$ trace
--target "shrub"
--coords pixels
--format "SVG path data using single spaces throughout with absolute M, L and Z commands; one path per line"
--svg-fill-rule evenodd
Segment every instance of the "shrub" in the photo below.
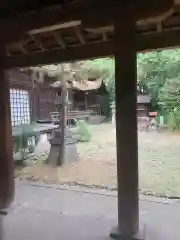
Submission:
M 88 124 L 83 120 L 79 120 L 78 122 L 77 120 L 77 127 L 76 134 L 77 134 L 79 139 L 77 140 L 82 141 L 90 141 L 91 137 L 91 136 L 90 132 L 88 128 Z
M 169 113 L 168 121 L 168 125 L 171 130 L 174 131 L 180 130 L 180 110 L 176 110 L 176 111 Z

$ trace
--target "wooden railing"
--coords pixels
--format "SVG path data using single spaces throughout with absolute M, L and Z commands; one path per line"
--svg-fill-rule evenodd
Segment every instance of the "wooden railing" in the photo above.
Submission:
M 92 115 L 101 116 L 101 108 L 99 104 L 96 104 L 88 106 L 88 109 L 94 114 Z
M 81 111 L 79 110 L 71 110 L 69 111 L 68 112 L 67 121 L 67 125 L 70 126 L 71 126 L 71 122 L 75 120 L 84 120 L 89 118 L 92 113 L 92 111 L 88 110 Z M 58 112 L 51 112 L 52 123 L 53 122 L 55 124 L 59 124 L 60 120 L 60 113 Z

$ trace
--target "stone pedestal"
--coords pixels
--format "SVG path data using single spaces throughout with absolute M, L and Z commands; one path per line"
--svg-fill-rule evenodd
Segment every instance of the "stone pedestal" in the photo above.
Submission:
M 77 143 L 75 139 L 73 139 L 71 133 L 67 129 L 65 139 L 65 154 L 64 161 L 61 162 L 61 165 L 65 164 L 69 164 L 71 163 L 79 160 L 79 158 L 77 150 Z M 57 161 L 60 151 L 61 137 L 60 139 L 61 131 L 60 129 L 56 129 L 53 137 L 50 141 L 51 146 L 49 155 L 48 159 L 48 163 L 55 166 L 56 164 L 57 166 Z

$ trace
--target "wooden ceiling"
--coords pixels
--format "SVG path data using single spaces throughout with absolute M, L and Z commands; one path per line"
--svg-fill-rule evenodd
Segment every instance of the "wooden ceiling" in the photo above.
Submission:
M 118 5 L 114 5 L 111 11 L 108 11 L 108 1 L 104 1 L 104 7 L 101 11 L 102 5 L 96 4 L 96 10 L 89 10 L 88 5 L 85 4 L 86 0 L 72 0 L 70 1 L 64 1 L 64 7 L 57 5 L 50 8 L 46 6 L 43 10 L 32 10 L 27 13 L 22 13 L 10 20 L 3 22 L 2 26 L 10 30 L 5 34 L 4 38 L 6 42 L 6 54 L 5 67 L 9 68 L 13 66 L 17 67 L 73 60 L 111 55 L 114 53 L 114 41 L 113 43 L 114 32 L 113 15 L 122 13 L 117 0 L 113 1 Z M 147 10 L 138 16 L 136 32 L 137 32 L 137 51 L 153 50 L 159 48 L 165 48 L 175 46 L 180 46 L 180 0 L 174 1 L 174 5 L 170 7 L 171 0 L 151 0 L 151 15 Z M 156 5 L 165 3 L 164 8 Z M 129 0 L 124 2 L 134 2 Z
M 14 16 L 18 16 L 27 12 L 37 11 L 38 10 L 50 7 L 59 5 L 64 6 L 76 0 L 60 0 L 62 1 L 56 0 L 42 0 L 44 1 L 38 0 L 1 0 L 0 3 L 0 19 Z
M 80 21 L 74 21 L 66 23 L 55 25 L 49 27 L 45 27 L 41 29 L 32 30 L 27 32 L 20 41 L 14 43 L 10 43 L 6 48 L 8 56 L 19 54 L 26 54 L 26 55 L 30 53 L 43 51 L 47 51 L 55 49 L 64 49 L 84 45 L 99 42 L 103 42 L 112 39 L 114 30 L 113 31 L 113 26 L 107 26 L 95 29 L 87 28 L 83 28 Z

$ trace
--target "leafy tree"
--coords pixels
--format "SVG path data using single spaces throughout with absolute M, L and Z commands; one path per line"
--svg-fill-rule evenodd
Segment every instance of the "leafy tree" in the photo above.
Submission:
M 162 107 L 166 109 L 170 113 L 169 118 L 169 124 L 172 128 L 174 130 L 180 129 L 180 77 L 177 78 L 169 79 L 168 79 L 164 85 L 160 90 L 159 97 L 159 102 Z
M 177 110 L 180 110 L 180 77 L 177 78 L 169 79 L 166 80 L 166 82 L 162 88 L 160 89 L 159 94 L 159 102 L 161 106 L 162 106 L 170 112 L 173 112 Z
M 153 110 L 157 110 L 160 106 L 159 105 L 159 94 L 160 90 L 164 85 L 169 78 L 175 78 L 180 76 L 180 52 L 179 48 L 174 50 L 168 50 L 152 52 L 150 53 L 138 54 L 137 59 L 137 67 L 138 79 L 139 85 L 145 89 L 151 95 L 152 99 L 152 106 Z
M 161 52 L 153 52 L 151 53 L 138 55 L 137 64 L 138 78 L 138 82 L 140 86 L 144 88 L 146 92 L 150 93 L 152 100 L 152 107 L 157 109 L 158 105 L 158 98 L 159 90 L 164 84 L 166 80 L 166 66 L 167 62 L 168 62 L 166 58 L 162 58 Z

